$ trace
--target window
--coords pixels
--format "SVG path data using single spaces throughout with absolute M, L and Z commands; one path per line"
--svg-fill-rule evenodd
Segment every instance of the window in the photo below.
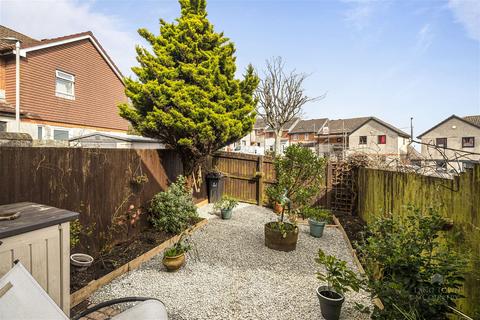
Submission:
M 443 148 L 447 148 L 447 138 L 436 138 L 436 146 L 439 147 Z
M 61 140 L 65 141 L 69 139 L 69 131 L 65 130 L 62 130 L 54 129 L 54 140 Z
M 378 144 L 386 144 L 386 135 L 378 135 Z
M 38 140 L 42 140 L 43 138 L 43 128 L 42 126 L 38 126 L 37 129 L 37 138 Z
M 474 148 L 475 146 L 475 138 L 473 137 L 462 137 L 462 148 Z
M 3 121 L 0 121 L 0 132 L 6 132 L 7 130 L 7 122 Z
M 360 136 L 359 139 L 359 143 L 360 145 L 364 145 L 367 144 L 367 136 Z
M 62 71 L 56 70 L 56 96 L 69 99 L 74 99 L 74 87 L 75 77 L 72 75 Z
M 342 138 L 337 138 L 336 141 L 337 143 L 341 143 L 342 142 Z
M 294 140 L 298 140 L 298 134 L 294 134 L 293 136 Z
M 304 140 L 309 140 L 309 136 L 308 133 L 305 133 L 304 136 Z

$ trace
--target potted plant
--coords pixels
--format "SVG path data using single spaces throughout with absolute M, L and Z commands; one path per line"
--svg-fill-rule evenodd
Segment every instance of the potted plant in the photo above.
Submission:
M 185 255 L 188 251 L 192 248 L 188 238 L 185 238 L 183 232 L 179 239 L 174 245 L 169 248 L 165 250 L 163 260 L 162 259 L 163 264 L 169 272 L 177 271 L 184 265 L 186 260 Z
M 323 208 L 313 207 L 307 207 L 302 210 L 302 214 L 305 218 L 309 218 L 308 219 L 310 230 L 310 235 L 314 237 L 318 238 L 322 237 L 325 225 L 331 218 L 331 214 L 329 210 Z
M 238 205 L 238 201 L 235 199 L 229 196 L 223 196 L 221 200 L 216 202 L 214 206 L 215 211 L 216 210 L 220 210 L 222 219 L 226 220 L 231 219 L 233 209 Z
M 356 273 L 349 269 L 345 261 L 337 259 L 335 256 L 326 255 L 320 248 L 319 250 L 316 262 L 324 266 L 326 272 L 320 271 L 317 272 L 317 278 L 322 281 L 328 284 L 325 286 L 319 286 L 316 291 L 320 304 L 322 316 L 327 320 L 338 320 L 340 316 L 342 305 L 345 299 L 345 293 L 351 290 L 358 292 L 362 281 L 357 277 Z
M 286 251 L 286 252 L 295 250 L 298 238 L 298 228 L 296 224 L 295 214 L 290 209 L 290 204 L 285 192 L 282 198 L 278 199 L 282 209 L 280 215 L 279 220 L 266 223 L 264 228 L 265 234 L 265 244 L 268 248 L 281 251 Z M 288 218 L 289 222 L 284 221 L 286 215 Z M 288 204 L 288 211 L 284 211 Z
M 266 193 L 272 205 L 273 209 L 275 213 L 280 214 L 282 211 L 281 199 L 283 195 L 285 190 L 280 186 L 278 185 L 274 185 L 267 188 Z

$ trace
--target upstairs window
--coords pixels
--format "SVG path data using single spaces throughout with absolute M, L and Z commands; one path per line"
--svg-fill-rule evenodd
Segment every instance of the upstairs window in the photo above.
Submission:
M 75 76 L 71 74 L 62 71 L 56 70 L 56 96 L 64 98 L 73 100 L 75 98 L 74 93 Z
M 360 136 L 359 139 L 359 144 L 362 145 L 366 145 L 367 143 L 367 136 Z
M 436 138 L 436 146 L 442 148 L 447 148 L 447 138 Z
M 462 137 L 462 148 L 474 148 L 475 146 L 475 138 L 473 137 Z
M 294 134 L 293 136 L 294 140 L 298 140 L 299 136 L 298 138 L 298 134 Z
M 378 144 L 386 144 L 386 135 L 378 135 Z
M 310 134 L 306 133 L 304 135 L 304 140 L 309 140 L 309 135 Z
M 7 130 L 7 122 L 3 121 L 0 121 L 0 132 L 6 132 Z

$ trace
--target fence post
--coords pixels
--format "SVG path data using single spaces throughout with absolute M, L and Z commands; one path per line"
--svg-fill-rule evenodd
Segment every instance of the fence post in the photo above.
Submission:
M 261 174 L 259 175 L 256 174 L 257 180 L 257 205 L 262 206 L 263 204 L 264 178 L 264 174 L 263 170 L 264 164 L 264 158 L 261 154 L 257 159 L 257 172 Z

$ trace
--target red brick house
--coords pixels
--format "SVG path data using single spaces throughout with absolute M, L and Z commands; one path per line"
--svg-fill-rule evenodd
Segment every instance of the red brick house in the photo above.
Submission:
M 126 133 L 129 123 L 119 116 L 117 105 L 128 100 L 125 95 L 122 74 L 91 32 L 85 32 L 52 39 L 37 40 L 0 25 L 0 131 L 16 131 L 15 117 L 16 89 L 16 59 L 15 42 L 12 38 L 20 40 L 20 131 L 29 133 L 33 139 L 46 140 L 67 140 L 73 137 L 98 131 L 107 132 Z

